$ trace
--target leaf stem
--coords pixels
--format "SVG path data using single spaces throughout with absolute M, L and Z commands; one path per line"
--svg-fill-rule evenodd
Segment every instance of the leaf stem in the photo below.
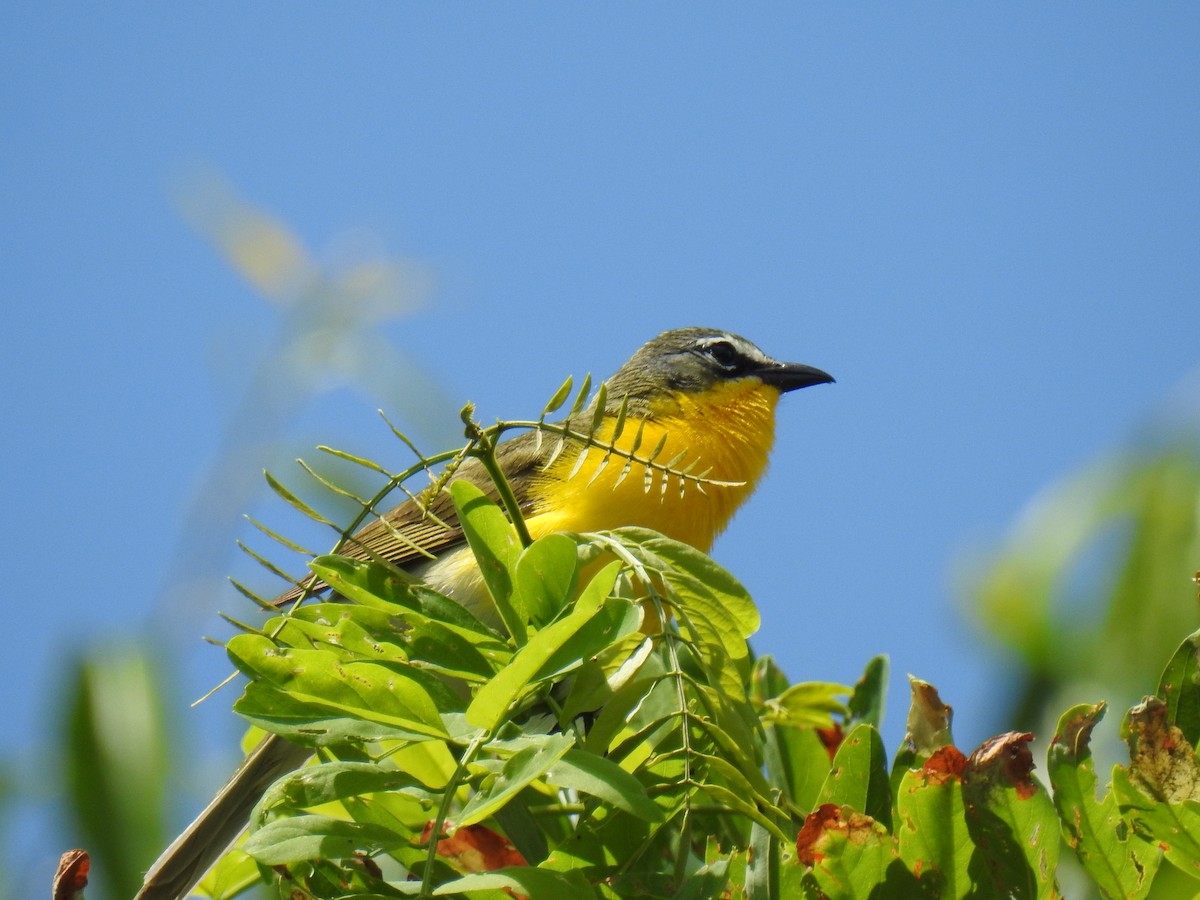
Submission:
M 469 452 L 481 462 L 491 478 L 496 488 L 500 499 L 524 548 L 533 542 L 523 518 L 519 503 L 497 459 L 496 429 L 483 429 L 464 411 L 463 419 L 467 429 L 467 435 L 475 446 Z
M 491 737 L 491 731 L 484 731 L 476 734 L 458 762 L 455 770 L 445 787 L 437 815 L 432 824 L 419 896 L 424 899 L 432 896 L 431 891 L 439 841 L 449 814 L 450 806 L 459 787 L 464 779 L 468 769 L 482 747 Z

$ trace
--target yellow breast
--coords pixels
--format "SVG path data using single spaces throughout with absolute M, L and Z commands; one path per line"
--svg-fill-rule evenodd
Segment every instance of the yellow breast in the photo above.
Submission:
M 637 456 L 644 460 L 662 439 L 666 442 L 655 460 L 662 466 L 683 453 L 671 474 L 635 461 L 626 472 L 627 459 L 607 452 L 602 445 L 610 443 L 616 420 L 608 419 L 596 432 L 597 446 L 584 451 L 569 446 L 542 476 L 535 490 L 546 498 L 542 510 L 527 518 L 528 529 L 535 538 L 558 530 L 593 531 L 632 525 L 647 527 L 707 552 L 765 471 L 774 436 L 774 415 L 780 392 L 752 378 L 720 385 L 699 395 L 676 393 L 655 404 L 644 424 Z M 629 419 L 615 445 L 628 453 L 636 440 L 639 422 Z M 701 483 L 677 473 L 682 469 L 711 481 L 732 482 L 726 485 Z

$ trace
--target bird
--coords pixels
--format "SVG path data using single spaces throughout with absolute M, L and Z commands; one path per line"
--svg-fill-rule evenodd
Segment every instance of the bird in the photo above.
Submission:
M 720 329 L 693 327 L 666 331 L 641 346 L 593 398 L 592 405 L 559 424 L 574 435 L 574 452 L 567 452 L 534 429 L 505 441 L 496 448 L 496 460 L 516 500 L 531 539 L 561 531 L 596 532 L 627 526 L 643 526 L 706 553 L 764 475 L 774 441 L 776 408 L 782 393 L 835 381 L 827 372 L 807 364 L 778 362 L 742 336 Z M 445 486 L 436 484 L 361 529 L 338 552 L 351 558 L 382 560 L 407 571 L 492 624 L 501 624 Z M 175 900 L 186 895 L 246 827 L 252 809 L 270 785 L 311 758 L 312 750 L 271 734 L 261 741 L 192 824 L 164 851 L 148 871 L 135 900 Z M 467 479 L 495 500 L 499 491 L 481 461 L 468 456 L 450 480 Z M 274 602 L 282 606 L 322 590 L 311 578 L 280 595 Z M 652 489 L 654 478 L 665 479 L 673 472 L 680 482 L 677 490 Z M 655 459 L 689 461 L 678 469 L 649 462 L 647 447 L 656 447 Z M 623 455 L 624 465 L 606 465 L 610 449 Z

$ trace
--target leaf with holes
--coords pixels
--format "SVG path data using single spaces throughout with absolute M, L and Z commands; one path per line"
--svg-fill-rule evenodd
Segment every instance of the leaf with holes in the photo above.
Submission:
M 1121 815 L 1115 793 L 1110 789 L 1100 801 L 1096 799 L 1097 782 L 1090 747 L 1091 732 L 1104 715 L 1104 704 L 1075 706 L 1062 715 L 1048 753 L 1047 764 L 1048 774 L 1054 793 L 1053 800 L 1059 814 L 1063 836 L 1099 889 L 1107 897 L 1141 898 L 1149 891 L 1160 857 L 1157 847 L 1139 837 L 1127 819 Z
M 974 888 L 970 872 L 970 865 L 974 850 L 965 820 L 965 804 L 962 791 L 962 774 L 967 759 L 954 746 L 945 746 L 927 757 L 919 769 L 905 769 L 900 779 L 896 798 L 895 821 L 900 857 L 917 878 L 923 896 L 951 899 L 969 896 Z
M 1056 880 L 1060 840 L 1057 814 L 1047 792 L 1032 776 L 1033 760 L 1028 745 L 1033 735 L 1011 732 L 988 740 L 970 755 L 963 772 L 963 794 L 966 805 L 968 830 L 981 855 L 982 866 L 971 874 L 978 880 L 988 879 L 1005 894 L 1049 900 L 1060 897 Z

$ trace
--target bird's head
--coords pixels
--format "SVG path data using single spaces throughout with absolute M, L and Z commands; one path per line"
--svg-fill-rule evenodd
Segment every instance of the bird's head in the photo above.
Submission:
M 641 347 L 607 382 L 608 404 L 619 404 L 628 396 L 631 407 L 654 406 L 657 400 L 680 393 L 700 395 L 726 384 L 753 379 L 782 393 L 818 384 L 834 382 L 834 378 L 822 370 L 805 364 L 780 362 L 768 356 L 754 344 L 741 336 L 722 330 L 694 327 L 664 332 Z

